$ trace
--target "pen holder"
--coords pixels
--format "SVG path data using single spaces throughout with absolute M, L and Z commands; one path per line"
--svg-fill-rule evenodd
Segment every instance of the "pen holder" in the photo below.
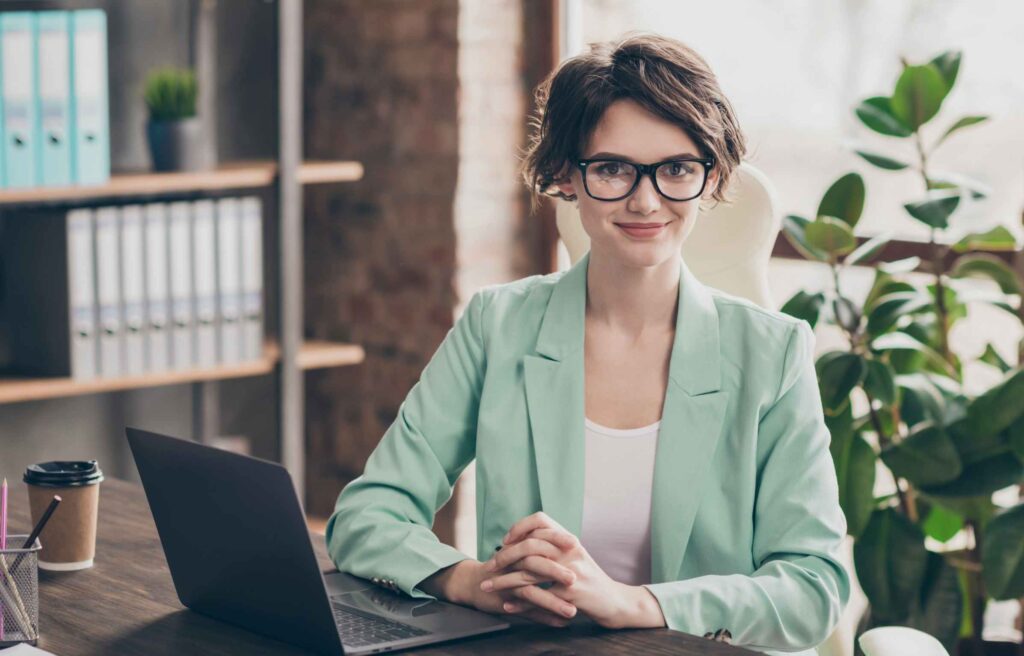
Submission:
M 2 609 L 2 624 L 0 624 L 0 648 L 11 646 L 21 643 L 36 645 L 38 641 L 38 556 L 42 546 L 37 538 L 30 548 L 14 548 L 0 549 L 0 609 Z M 23 544 L 28 536 L 24 535 L 7 535 L 8 544 Z

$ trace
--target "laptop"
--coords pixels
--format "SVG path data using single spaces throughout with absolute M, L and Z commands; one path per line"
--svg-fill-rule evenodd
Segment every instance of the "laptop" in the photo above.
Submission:
M 368 654 L 428 644 L 505 629 L 511 625 L 482 612 L 446 602 L 413 598 L 375 585 L 363 579 L 340 572 L 321 573 L 290 473 L 278 464 L 155 433 L 127 427 L 127 435 L 179 599 L 188 609 L 321 654 Z

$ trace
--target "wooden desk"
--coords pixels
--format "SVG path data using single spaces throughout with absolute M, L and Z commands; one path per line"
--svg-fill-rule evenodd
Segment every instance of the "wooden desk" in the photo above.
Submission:
M 62 656 L 143 654 L 150 656 L 193 654 L 216 655 L 280 655 L 308 653 L 190 611 L 179 604 L 142 488 L 123 481 L 109 480 L 102 482 L 96 563 L 92 569 L 68 573 L 40 572 L 40 647 Z M 741 656 L 752 652 L 666 629 L 654 630 L 609 631 L 592 625 L 555 629 L 529 623 L 495 634 L 407 651 L 418 655 L 511 654 L 673 654 L 679 656 Z M 27 493 L 23 483 L 11 487 L 11 533 L 28 533 L 29 525 Z M 317 555 L 325 571 L 333 570 L 321 535 L 314 535 Z

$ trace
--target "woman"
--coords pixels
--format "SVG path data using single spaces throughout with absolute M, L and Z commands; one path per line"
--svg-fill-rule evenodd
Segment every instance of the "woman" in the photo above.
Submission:
M 827 637 L 849 595 L 849 579 L 836 557 L 845 529 L 814 370 L 812 329 L 806 323 L 704 286 L 694 278 L 679 255 L 704 200 L 722 200 L 745 149 L 743 136 L 713 74 L 701 57 L 677 40 L 639 34 L 567 60 L 538 91 L 538 119 L 523 170 L 532 189 L 576 202 L 592 250 L 569 270 L 485 288 L 476 293 L 415 384 L 360 477 L 344 488 L 327 528 L 328 547 L 338 567 L 417 597 L 439 597 L 496 613 L 511 613 L 560 627 L 579 613 L 606 627 L 663 627 L 720 638 L 760 650 L 809 650 Z M 478 561 L 439 542 L 428 528 L 463 469 L 475 457 L 477 464 Z

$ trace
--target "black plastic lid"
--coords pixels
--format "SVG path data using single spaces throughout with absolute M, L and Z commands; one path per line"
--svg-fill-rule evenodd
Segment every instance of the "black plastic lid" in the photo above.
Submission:
M 105 479 L 95 460 L 90 461 L 54 461 L 31 465 L 27 468 L 23 477 L 24 482 L 31 485 L 46 487 L 75 487 L 96 484 Z

